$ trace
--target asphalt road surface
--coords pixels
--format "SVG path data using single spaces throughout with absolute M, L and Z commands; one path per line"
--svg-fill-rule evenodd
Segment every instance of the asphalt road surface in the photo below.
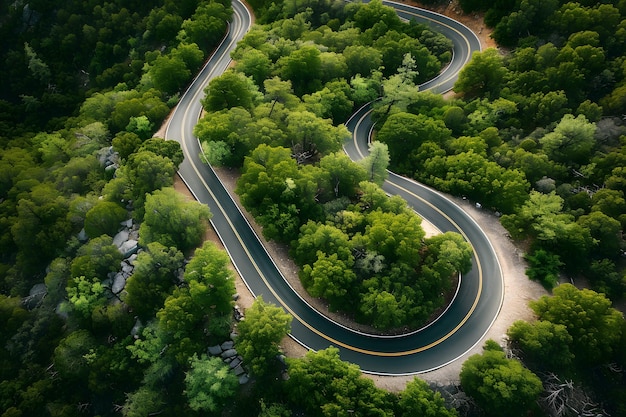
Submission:
M 318 350 L 333 346 L 339 348 L 342 359 L 359 365 L 364 372 L 386 375 L 414 374 L 435 369 L 454 361 L 480 342 L 498 314 L 503 298 L 502 276 L 494 251 L 485 235 L 474 221 L 457 206 L 438 193 L 415 182 L 391 174 L 383 188 L 390 194 L 400 194 L 421 215 L 443 231 L 452 230 L 462 233 L 473 246 L 475 252 L 473 270 L 461 279 L 454 301 L 439 318 L 428 326 L 410 334 L 383 337 L 354 331 L 330 320 L 310 306 L 298 295 L 281 274 L 252 228 L 212 169 L 201 162 L 199 144 L 192 132 L 201 112 L 200 100 L 210 79 L 221 74 L 230 64 L 229 53 L 251 26 L 250 13 L 238 0 L 233 3 L 234 14 L 229 33 L 184 95 L 173 113 L 166 131 L 166 138 L 180 141 L 185 157 L 178 172 L 199 202 L 207 204 L 213 214 L 212 223 L 247 286 L 255 296 L 262 295 L 265 301 L 280 305 L 294 317 L 290 337 L 309 349 Z M 479 42 L 469 29 L 447 17 L 396 3 L 385 2 L 397 10 L 401 17 L 420 19 L 454 40 L 453 62 L 435 79 L 420 88 L 441 92 L 451 89 L 457 73 L 468 61 L 472 51 L 480 49 Z M 367 107 L 360 110 L 350 119 L 348 126 L 354 133 L 353 140 L 345 145 L 346 152 L 354 159 L 360 159 L 366 152 L 371 125 Z

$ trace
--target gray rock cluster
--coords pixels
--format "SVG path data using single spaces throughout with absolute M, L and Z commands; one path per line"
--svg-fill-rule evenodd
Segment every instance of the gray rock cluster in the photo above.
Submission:
M 98 158 L 101 165 L 104 166 L 106 172 L 113 173 L 116 171 L 119 166 L 119 154 L 113 150 L 113 146 L 100 149 L 98 153 Z
M 230 340 L 225 341 L 220 345 L 210 346 L 207 351 L 210 356 L 216 357 L 220 357 L 224 362 L 228 364 L 231 370 L 239 379 L 240 384 L 246 384 L 249 380 L 249 376 L 243 362 L 243 358 L 238 353 L 236 349 L 234 340 L 237 338 L 237 333 L 233 332 L 230 336 Z M 240 321 L 244 319 L 243 313 L 238 305 L 235 305 L 233 309 L 234 317 L 236 321 Z M 233 297 L 234 302 L 238 300 L 239 295 L 235 294 Z
M 228 364 L 231 370 L 239 379 L 239 384 L 246 384 L 249 380 L 249 376 L 243 362 L 243 358 L 238 353 L 235 347 L 233 340 L 228 340 L 220 345 L 210 346 L 208 349 L 208 355 L 215 357 L 220 357 L 224 362 Z
M 127 279 L 133 274 L 135 261 L 140 250 L 138 244 L 138 227 L 131 218 L 121 223 L 122 228 L 113 238 L 113 243 L 123 255 L 124 259 L 121 261 L 119 271 L 110 273 L 105 283 L 111 290 L 113 294 L 118 295 L 124 290 Z

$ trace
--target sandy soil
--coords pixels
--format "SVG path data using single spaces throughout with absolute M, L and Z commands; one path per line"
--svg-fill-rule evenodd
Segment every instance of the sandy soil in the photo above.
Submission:
M 476 208 L 472 202 L 450 197 L 454 201 L 466 211 L 484 230 L 495 249 L 502 269 L 505 283 L 505 295 L 500 313 L 487 333 L 469 352 L 451 363 L 431 372 L 420 374 L 419 377 L 429 382 L 445 385 L 458 382 L 462 363 L 471 355 L 480 352 L 485 340 L 491 338 L 501 343 L 504 339 L 506 331 L 515 320 L 532 318 L 532 313 L 528 306 L 528 301 L 535 299 L 546 293 L 540 285 L 529 280 L 524 273 L 525 268 L 522 251 L 515 246 L 507 237 L 507 233 L 493 214 Z M 286 248 L 273 242 L 268 242 L 262 238 L 262 229 L 242 207 L 242 210 L 259 235 L 285 277 L 290 283 L 311 305 L 340 322 L 355 328 L 368 329 L 351 322 L 349 318 L 339 314 L 328 313 L 325 305 L 321 300 L 310 297 L 302 287 L 297 275 L 298 268 L 288 256 Z M 461 21 L 469 27 L 479 36 L 483 49 L 496 46 L 479 15 L 464 16 L 455 1 L 451 1 L 447 6 L 432 9 Z M 401 391 L 414 376 L 393 377 L 368 375 L 378 387 L 394 392 Z M 240 297 L 237 304 L 244 309 L 250 306 L 254 299 L 244 282 L 231 265 L 237 276 L 236 288 Z M 233 192 L 239 174 L 236 170 L 218 169 L 218 174 L 240 206 L 238 196 Z M 303 357 L 307 350 L 290 338 L 285 338 L 281 344 L 283 350 L 289 357 Z M 175 188 L 189 197 L 194 198 L 177 175 L 175 183 Z M 206 238 L 216 242 L 218 246 L 223 247 L 215 232 L 211 228 L 207 233 Z M 427 222 L 423 222 L 423 227 L 429 236 L 439 232 Z M 163 137 L 164 128 L 154 136 Z M 419 6 L 419 2 L 405 1 Z

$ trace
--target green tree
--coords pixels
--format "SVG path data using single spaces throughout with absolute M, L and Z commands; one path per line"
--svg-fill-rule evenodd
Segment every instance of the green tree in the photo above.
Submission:
M 388 262 L 392 262 L 399 261 L 415 267 L 420 263 L 423 240 L 425 233 L 421 226 L 421 218 L 414 213 L 407 210 L 407 211 L 398 214 L 377 210 L 368 214 L 366 217 L 368 225 L 363 236 L 367 248 L 383 255 Z
M 68 300 L 72 311 L 77 313 L 80 319 L 90 321 L 93 311 L 98 307 L 103 306 L 106 301 L 106 291 L 104 286 L 98 278 L 86 279 L 83 275 L 73 279 L 72 285 L 67 287 Z
M 461 385 L 464 391 L 471 396 L 487 415 L 500 416 L 513 411 L 518 415 L 522 415 L 534 408 L 543 388 L 541 381 L 534 373 L 523 367 L 519 361 L 512 359 L 507 359 L 503 351 L 494 341 L 490 340 L 486 344 L 483 354 L 474 354 L 463 363 L 460 375 Z
M 415 101 L 419 93 L 419 86 L 414 82 L 417 75 L 416 64 L 410 53 L 405 54 L 401 65 L 396 73 L 383 80 L 381 84 L 382 90 L 382 97 L 374 105 L 374 116 L 375 120 L 384 122 L 388 115 L 398 112 L 406 112 L 410 104 Z
M 371 379 L 363 377 L 357 365 L 341 361 L 338 348 L 330 347 L 317 352 L 309 351 L 304 358 L 289 360 L 289 379 L 286 384 L 290 400 L 295 406 L 302 407 L 309 413 L 326 417 L 335 416 L 348 416 L 349 409 L 356 415 L 389 417 L 393 415 L 391 399 L 384 391 L 376 388 Z
M 145 386 L 141 386 L 137 391 L 127 394 L 125 403 L 122 409 L 122 415 L 125 417 L 140 417 L 160 412 L 166 404 L 164 400 L 163 393 L 151 387 Z
M 153 137 L 144 141 L 139 148 L 138 151 L 150 151 L 157 155 L 169 158 L 177 169 L 184 159 L 183 152 L 180 143 L 174 140 L 166 140 L 157 137 Z
M 468 98 L 480 97 L 497 98 L 501 88 L 502 88 L 507 72 L 502 59 L 497 50 L 493 48 L 489 48 L 484 51 L 474 53 L 470 62 L 461 71 L 458 79 L 454 86 L 454 90 Z
M 439 273 L 442 279 L 448 278 L 453 274 L 466 274 L 472 269 L 472 262 L 473 250 L 471 245 L 460 234 L 453 232 L 444 232 L 446 233 L 435 235 L 425 240 L 429 257 L 433 257 L 432 268 Z
M 26 55 L 28 59 L 28 68 L 33 76 L 43 84 L 47 84 L 49 81 L 51 76 L 51 72 L 48 65 L 43 61 L 29 44 L 28 42 L 24 42 L 24 50 Z
M 388 145 L 389 155 L 393 166 L 400 168 L 401 171 L 409 169 L 408 164 L 409 156 L 413 151 L 418 149 L 421 144 L 428 141 L 442 144 L 451 137 L 451 131 L 440 121 L 434 119 L 422 114 L 417 115 L 401 112 L 392 115 L 386 120 L 377 135 L 377 140 Z
M 607 362 L 616 351 L 624 325 L 624 318 L 620 312 L 611 307 L 611 302 L 603 295 L 587 289 L 580 290 L 570 284 L 562 284 L 554 289 L 552 297 L 544 296 L 529 304 L 540 320 L 548 321 L 557 325 L 564 325 L 573 340 L 571 350 L 580 364 L 597 364 Z
M 196 43 L 202 50 L 209 51 L 215 47 L 226 31 L 228 21 L 232 13 L 232 9 L 226 5 L 216 1 L 209 1 L 198 6 L 191 18 L 184 21 L 182 25 L 182 36 L 187 43 Z
M 121 222 L 126 219 L 128 214 L 126 210 L 121 207 L 117 204 L 103 200 L 99 200 L 86 214 L 84 224 L 85 231 L 89 237 L 94 238 L 103 235 L 115 236 L 115 234 L 119 231 Z
M 346 63 L 352 75 L 356 75 L 358 74 L 364 77 L 369 77 L 373 71 L 378 70 L 382 64 L 382 53 L 378 50 L 374 48 L 362 45 L 349 45 L 344 49 L 343 53 Z
M 592 211 L 590 214 L 581 216 L 577 221 L 581 226 L 589 230 L 594 241 L 593 247 L 591 249 L 591 254 L 597 258 L 606 258 L 611 259 L 615 258 L 619 255 L 619 251 L 623 241 L 621 235 L 622 227 L 619 221 L 607 215 L 600 211 Z
M 103 280 L 107 277 L 108 273 L 119 270 L 120 263 L 123 258 L 117 247 L 113 243 L 113 239 L 107 235 L 103 235 L 92 239 L 78 249 L 76 256 L 71 264 L 71 271 L 72 277 L 86 276 L 88 278 L 99 278 Z
M 333 126 L 331 120 L 318 118 L 315 114 L 307 111 L 293 111 L 287 117 L 287 133 L 292 144 L 292 151 L 296 156 L 296 160 L 300 163 L 317 156 L 339 151 L 342 145 L 349 137 L 349 133 L 344 125 Z
M 417 415 L 424 416 L 453 417 L 457 416 L 456 410 L 447 408 L 445 402 L 440 393 L 433 391 L 426 382 L 416 377 L 412 381 L 408 382 L 405 389 L 399 393 L 398 405 L 400 413 L 395 416 L 402 417 L 408 417 Z
M 221 143 L 227 149 L 228 153 L 223 162 L 228 166 L 241 167 L 245 156 L 259 144 L 264 143 L 271 144 L 273 140 L 280 138 L 279 130 L 276 126 L 266 125 L 263 126 L 271 130 L 262 132 L 261 123 L 258 123 L 259 128 L 259 132 L 255 132 L 255 121 L 248 111 L 239 107 L 233 107 L 231 109 L 208 113 L 202 118 L 194 128 L 194 133 L 200 140 L 203 144 L 212 143 Z M 255 144 L 252 139 L 255 133 L 264 134 L 267 141 L 260 140 Z M 217 147 L 217 145 L 207 145 L 210 147 Z
M 518 320 L 507 330 L 507 334 L 515 347 L 521 350 L 524 359 L 532 369 L 549 371 L 554 370 L 558 371 L 568 369 L 574 360 L 574 356 L 569 349 L 573 342 L 572 336 L 567 332 L 567 328 L 563 325 L 553 323 L 549 321 L 536 321 L 531 323 L 524 321 Z
M 330 311 L 338 311 L 343 305 L 345 308 L 345 299 L 346 295 L 352 292 L 357 280 L 356 274 L 351 269 L 352 264 L 339 259 L 337 254 L 328 255 L 318 252 L 318 259 L 311 265 L 305 265 L 302 270 L 301 275 L 304 286 L 313 297 L 321 297 L 328 300 Z
M 17 205 L 17 217 L 10 230 L 14 241 L 20 251 L 29 256 L 29 264 L 40 264 L 52 259 L 58 251 L 62 249 L 71 231 L 71 226 L 67 217 L 69 207 L 68 200 L 63 196 L 50 184 L 45 183 L 34 186 L 24 197 L 20 199 Z M 31 256 L 36 254 L 36 258 Z
M 168 248 L 157 242 L 147 243 L 146 249 L 138 254 L 133 274 L 128 278 L 125 289 L 127 294 L 124 300 L 140 318 L 145 319 L 152 317 L 157 310 L 162 306 L 165 299 L 172 289 L 180 281 L 176 271 L 183 267 L 184 255 L 174 247 Z
M 131 132 L 126 131 L 122 131 L 117 133 L 113 139 L 112 142 L 113 149 L 118 152 L 121 159 L 125 160 L 133 153 L 138 149 L 142 142 L 142 140 L 138 134 Z
M 373 182 L 381 186 L 388 176 L 387 168 L 389 164 L 390 158 L 388 147 L 388 145 L 379 141 L 374 141 L 369 148 L 369 155 L 361 161 L 362 166 L 367 170 L 369 181 Z
M 258 87 L 262 86 L 264 81 L 269 77 L 272 67 L 272 62 L 268 56 L 263 52 L 254 48 L 246 48 L 240 51 L 237 51 L 237 55 L 235 68 L 247 76 L 251 78 Z
M 56 370 L 63 378 L 72 383 L 79 383 L 85 380 L 89 372 L 89 362 L 86 356 L 97 346 L 94 337 L 85 329 L 75 331 L 71 333 L 61 341 L 54 351 L 53 362 Z
M 594 136 L 596 129 L 595 123 L 590 123 L 582 114 L 576 117 L 568 114 L 564 116 L 555 128 L 553 132 L 549 133 L 539 140 L 542 147 L 549 157 L 555 161 L 570 164 L 579 164 L 584 163 L 589 160 L 590 153 L 595 144 Z
M 563 204 L 563 199 L 553 192 L 549 194 L 542 194 L 535 191 L 531 191 L 529 200 L 521 206 L 515 214 L 501 216 L 501 222 L 514 238 L 532 237 L 540 247 L 559 255 L 561 261 L 569 268 L 579 267 L 588 254 L 588 251 L 592 244 L 592 238 L 589 230 L 576 223 L 572 215 L 562 212 Z
M 197 247 L 202 241 L 211 214 L 208 207 L 195 201 L 187 201 L 184 196 L 178 193 L 172 188 L 165 188 L 146 196 L 146 212 L 144 220 L 140 227 L 140 244 L 145 245 L 151 242 L 158 242 L 166 246 L 174 246 L 185 252 Z
M 527 254 L 523 257 L 528 261 L 529 265 L 526 271 L 526 275 L 531 279 L 541 282 L 546 288 L 550 289 L 556 286 L 559 280 L 559 268 L 563 265 L 558 255 L 552 253 L 543 249 L 536 249 Z
M 322 89 L 307 95 L 303 96 L 303 100 L 307 108 L 321 118 L 329 118 L 336 125 L 347 120 L 352 112 L 354 103 L 349 97 L 350 93 L 350 87 L 344 80 L 327 83 Z
M 250 368 L 251 372 L 258 377 L 264 377 L 269 375 L 277 364 L 277 356 L 280 352 L 278 346 L 280 342 L 290 331 L 291 316 L 281 308 L 264 302 L 262 297 L 258 297 L 253 304 L 245 313 L 245 320 L 240 322 L 238 326 L 239 333 L 235 343 L 238 351 Z
M 593 194 L 592 201 L 592 212 L 601 212 L 613 218 L 618 219 L 626 212 L 626 200 L 624 197 L 624 192 L 620 190 L 602 189 Z
M 332 189 L 334 193 L 333 197 L 338 198 L 344 196 L 350 198 L 356 197 L 358 190 L 358 184 L 367 179 L 367 174 L 364 168 L 358 164 L 354 163 L 344 152 L 337 152 L 324 156 L 320 161 L 320 168 L 328 173 L 330 183 L 328 188 Z
M 351 262 L 353 258 L 352 255 L 352 247 L 349 236 L 341 230 L 331 225 L 318 223 L 310 221 L 301 227 L 299 238 L 294 247 L 292 256 L 298 265 L 312 265 L 318 258 L 320 252 L 326 255 L 330 255 L 334 254 L 339 259 L 345 262 Z
M 281 79 L 291 81 L 296 94 L 300 96 L 318 90 L 322 83 L 320 78 L 322 66 L 321 53 L 319 49 L 313 45 L 304 45 L 292 53 L 279 59 L 276 65 L 280 70 Z
M 121 177 L 125 182 L 129 188 L 130 195 L 133 200 L 135 211 L 133 215 L 142 220 L 144 211 L 144 207 L 146 196 L 156 190 L 173 185 L 174 175 L 177 169 L 169 158 L 161 156 L 149 151 L 141 151 L 131 155 L 123 168 Z
M 374 27 L 379 24 L 388 30 L 398 29 L 401 25 L 401 21 L 395 11 L 391 7 L 383 5 L 382 1 L 376 0 L 359 6 L 353 18 L 356 26 L 363 31 Z
M 379 291 L 371 287 L 369 291 L 361 297 L 360 311 L 367 320 L 371 322 L 374 327 L 378 329 L 386 329 L 399 327 L 407 322 L 407 313 L 403 307 L 403 300 L 402 296 L 397 296 L 385 290 Z
M 205 355 L 200 356 L 194 355 L 190 360 L 190 368 L 185 375 L 185 393 L 189 401 L 189 406 L 192 410 L 213 413 L 219 413 L 228 402 L 232 400 L 237 392 L 239 385 L 237 377 L 230 371 L 230 367 L 219 358 L 215 357 L 210 358 Z
M 191 76 L 191 72 L 182 58 L 173 54 L 161 55 L 151 63 L 148 72 L 155 87 L 166 94 L 172 95 L 180 91 L 183 86 L 188 82 Z
M 208 111 L 217 111 L 234 107 L 241 107 L 248 110 L 252 109 L 256 103 L 261 97 L 257 87 L 253 80 L 242 73 L 230 70 L 211 80 L 205 90 L 206 95 L 202 102 L 204 108 Z
M 233 303 L 232 298 L 236 291 L 233 272 L 228 267 L 230 260 L 226 252 L 217 248 L 214 243 L 208 241 L 195 251 L 194 255 L 185 268 L 184 278 L 186 282 L 196 281 L 200 282 L 207 287 L 207 299 L 206 304 L 211 306 L 211 314 L 216 317 L 223 316 L 229 316 L 232 312 Z
M 204 60 L 204 53 L 200 49 L 198 45 L 194 43 L 179 43 L 178 46 L 171 51 L 171 56 L 181 59 L 185 64 L 188 70 L 194 75 L 200 68 Z

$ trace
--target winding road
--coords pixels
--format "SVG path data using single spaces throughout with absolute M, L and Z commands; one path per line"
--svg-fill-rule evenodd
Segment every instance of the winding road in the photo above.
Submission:
M 166 130 L 166 139 L 179 140 L 186 156 L 178 172 L 197 200 L 208 205 L 213 215 L 212 224 L 227 250 L 236 268 L 253 294 L 282 307 L 294 317 L 290 337 L 309 349 L 320 350 L 332 345 L 340 349 L 341 359 L 360 365 L 363 372 L 385 375 L 404 375 L 425 372 L 441 367 L 457 359 L 477 344 L 491 326 L 501 307 L 503 296 L 502 274 L 493 248 L 479 226 L 462 210 L 452 202 L 432 189 L 392 173 L 384 186 L 386 192 L 403 196 L 419 214 L 443 231 L 453 230 L 463 234 L 472 245 L 475 252 L 472 271 L 461 279 L 454 301 L 439 318 L 428 326 L 412 333 L 399 336 L 377 336 L 354 331 L 330 320 L 304 301 L 285 279 L 235 202 L 218 178 L 212 168 L 202 163 L 199 156 L 200 147 L 192 132 L 201 112 L 200 99 L 209 80 L 225 71 L 230 63 L 229 53 L 251 26 L 250 13 L 239 0 L 233 0 L 234 17 L 227 35 L 186 92 L 171 117 Z M 436 78 L 421 86 L 422 90 L 431 89 L 437 93 L 451 89 L 458 71 L 468 62 L 472 51 L 481 49 L 478 40 L 468 28 L 442 15 L 392 2 L 384 2 L 394 8 L 402 18 L 421 20 L 452 39 L 455 46 L 452 63 Z M 369 107 L 363 107 L 346 124 L 353 133 L 353 139 L 343 147 L 351 158 L 359 159 L 366 153 L 372 125 L 369 116 Z

